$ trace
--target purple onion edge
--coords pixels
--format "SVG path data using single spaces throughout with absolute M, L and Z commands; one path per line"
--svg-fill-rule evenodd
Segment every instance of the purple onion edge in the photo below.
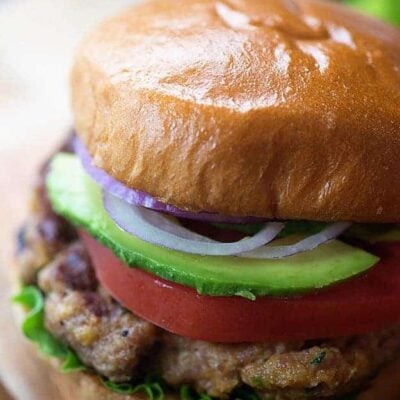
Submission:
M 75 153 L 79 158 L 85 170 L 94 181 L 106 191 L 134 206 L 140 206 L 157 211 L 166 213 L 179 218 L 195 220 L 206 222 L 222 223 L 241 224 L 264 223 L 268 219 L 252 216 L 243 217 L 233 216 L 228 216 L 218 213 L 202 212 L 191 212 L 180 209 L 172 205 L 161 202 L 149 194 L 145 192 L 126 187 L 123 183 L 117 180 L 100 168 L 95 166 L 91 157 L 82 141 L 76 136 L 73 141 L 73 146 Z

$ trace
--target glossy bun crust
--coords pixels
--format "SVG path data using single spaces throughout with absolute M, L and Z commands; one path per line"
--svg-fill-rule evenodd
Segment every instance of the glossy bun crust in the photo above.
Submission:
M 192 211 L 203 210 L 237 216 L 252 215 L 282 219 L 343 220 L 366 222 L 400 222 L 400 30 L 360 15 L 342 6 L 320 0 L 151 0 L 104 23 L 86 39 L 78 51 L 72 74 L 72 99 L 76 128 L 94 158 L 96 164 L 130 187 L 145 191 L 165 202 Z

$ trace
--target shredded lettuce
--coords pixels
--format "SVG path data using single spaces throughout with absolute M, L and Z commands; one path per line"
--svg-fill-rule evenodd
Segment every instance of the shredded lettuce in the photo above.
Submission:
M 196 392 L 187 385 L 183 385 L 180 389 L 180 399 L 183 400 L 212 400 L 212 397 L 206 394 L 200 394 Z
M 143 383 L 115 383 L 101 377 L 101 381 L 105 387 L 117 393 L 125 395 L 131 395 L 140 392 L 144 392 L 147 396 L 148 400 L 163 400 L 165 393 L 164 388 L 164 384 L 161 379 L 156 376 L 147 377 Z
M 131 395 L 140 392 L 142 392 L 146 394 L 149 400 L 163 400 L 165 394 L 168 390 L 168 388 L 161 378 L 156 375 L 146 378 L 144 383 L 136 384 L 138 383 L 114 383 L 106 379 L 102 378 L 103 385 L 114 392 L 125 395 Z M 183 400 L 217 400 L 216 399 L 204 393 L 198 393 L 188 385 L 182 385 L 179 390 L 180 399 Z M 233 391 L 229 398 L 233 400 L 259 400 L 259 397 L 253 389 L 247 386 L 241 386 Z
M 20 292 L 12 298 L 13 302 L 19 304 L 29 311 L 23 322 L 22 327 L 23 334 L 36 345 L 41 353 L 47 356 L 54 357 L 62 361 L 61 372 L 83 371 L 85 367 L 79 359 L 76 354 L 71 351 L 66 345 L 56 338 L 45 328 L 44 321 L 44 299 L 42 294 L 39 289 L 33 286 L 22 287 Z

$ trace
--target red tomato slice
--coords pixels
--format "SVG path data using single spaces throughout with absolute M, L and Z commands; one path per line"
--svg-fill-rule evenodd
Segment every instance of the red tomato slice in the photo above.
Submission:
M 400 243 L 381 243 L 373 249 L 383 258 L 375 267 L 362 276 L 319 292 L 295 298 L 277 298 L 265 297 L 252 301 L 237 297 L 216 297 L 199 295 L 193 289 L 169 282 L 136 268 L 129 268 L 110 251 L 86 233 L 80 233 L 91 256 L 98 278 L 103 286 L 123 305 L 137 315 L 173 333 L 194 339 L 227 343 L 273 341 L 293 341 L 360 334 L 382 329 L 400 320 Z

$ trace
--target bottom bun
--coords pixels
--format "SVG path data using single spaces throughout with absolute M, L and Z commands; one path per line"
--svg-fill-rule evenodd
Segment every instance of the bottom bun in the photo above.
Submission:
M 91 400 L 146 400 L 146 396 L 141 394 L 129 395 L 124 395 L 113 392 L 103 386 L 95 376 L 82 372 L 77 372 L 65 374 L 58 371 L 53 365 L 44 366 L 45 369 L 47 367 L 49 371 L 49 376 L 52 382 L 58 389 L 60 396 L 60 400 L 76 400 L 80 399 Z
M 96 376 L 89 373 L 84 372 L 62 373 L 59 371 L 60 365 L 58 361 L 54 359 L 44 358 L 37 354 L 38 367 L 42 370 L 44 374 L 50 378 L 50 384 L 54 385 L 59 393 L 59 399 L 52 398 L 51 400 L 148 400 L 145 394 L 139 393 L 132 395 L 124 395 L 113 392 L 106 388 L 102 384 Z M 370 387 L 364 392 L 357 396 L 356 400 L 400 400 L 400 359 L 385 367 L 375 379 L 371 381 Z M 164 400 L 177 400 L 181 397 L 177 394 L 166 394 Z
M 132 395 L 124 395 L 115 393 L 104 387 L 96 377 L 87 373 L 79 372 L 64 374 L 58 371 L 57 369 L 50 366 L 51 371 L 50 374 L 52 382 L 56 385 L 58 390 L 60 393 L 60 400 L 76 400 L 80 399 L 91 400 L 147 400 L 146 395 L 139 393 Z M 171 396 L 169 395 L 164 397 L 167 400 L 178 400 L 179 396 Z

